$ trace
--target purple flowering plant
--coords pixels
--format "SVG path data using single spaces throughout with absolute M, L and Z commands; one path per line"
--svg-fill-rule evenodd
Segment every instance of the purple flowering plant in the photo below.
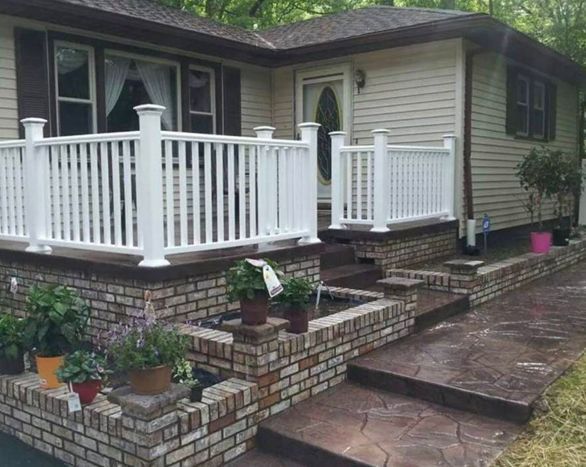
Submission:
M 106 335 L 106 353 L 114 368 L 119 371 L 135 370 L 165 366 L 173 367 L 186 353 L 187 337 L 181 334 L 175 324 L 159 321 L 150 313 L 144 312 L 127 323 L 121 323 Z

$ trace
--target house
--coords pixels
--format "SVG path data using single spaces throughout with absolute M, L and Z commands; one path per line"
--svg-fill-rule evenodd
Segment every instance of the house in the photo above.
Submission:
M 455 11 L 369 7 L 256 32 L 222 24 L 146 0 L 3 0 L 0 5 L 0 139 L 0 151 L 5 157 L 0 174 L 0 230 L 2 241 L 29 241 L 29 251 L 47 251 L 51 247 L 72 247 L 99 252 L 143 256 L 142 265 L 169 266 L 166 256 L 207 252 L 207 259 L 230 255 L 230 248 L 302 238 L 307 245 L 316 242 L 318 234 L 354 245 L 359 260 L 384 268 L 423 260 L 456 250 L 455 238 L 466 234 L 467 220 L 490 214 L 493 230 L 513 229 L 529 223 L 514 166 L 534 145 L 545 145 L 576 154 L 579 149 L 579 90 L 586 76 L 578 64 L 488 16 Z M 545 217 L 554 216 L 550 206 Z

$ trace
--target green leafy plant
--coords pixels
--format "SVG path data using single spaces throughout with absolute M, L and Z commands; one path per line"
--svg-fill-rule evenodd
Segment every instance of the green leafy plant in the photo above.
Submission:
M 53 357 L 63 355 L 75 348 L 83 341 L 90 314 L 89 306 L 72 289 L 61 286 L 47 286 L 45 287 L 32 287 L 28 295 L 27 302 L 28 319 L 26 319 L 25 338 L 29 347 L 42 357 Z
M 555 201 L 555 211 L 558 218 L 558 223 L 561 228 L 563 216 L 571 214 L 574 201 L 579 196 L 582 191 L 583 175 L 581 168 L 576 157 L 572 156 L 561 151 L 550 151 L 551 162 L 550 160 L 551 171 L 550 175 L 551 191 Z
M 0 317 L 0 358 L 15 359 L 20 355 L 21 355 L 25 347 L 24 332 L 25 321 L 9 314 L 2 314 Z
M 240 260 L 231 268 L 227 271 L 228 296 L 231 301 L 246 299 L 252 300 L 258 294 L 268 294 L 264 280 L 262 268 L 254 266 L 246 260 Z M 264 261 L 279 275 L 283 275 L 278 269 L 278 264 L 268 259 Z
M 175 383 L 182 384 L 190 388 L 194 388 L 202 385 L 199 380 L 193 376 L 193 370 L 191 364 L 184 358 L 180 358 L 175 364 L 173 371 L 173 380 Z
M 282 282 L 284 289 L 274 300 L 278 303 L 286 306 L 297 307 L 305 309 L 309 303 L 310 297 L 313 292 L 314 288 L 312 284 L 308 279 L 291 277 L 283 280 Z
M 83 383 L 87 381 L 103 381 L 110 372 L 106 368 L 106 363 L 104 357 L 93 352 L 85 350 L 78 350 L 66 356 L 62 367 L 57 370 L 57 375 L 60 380 L 66 383 Z
M 520 185 L 528 194 L 527 204 L 525 206 L 533 218 L 533 213 L 537 213 L 538 226 L 539 230 L 543 230 L 543 202 L 553 196 L 557 187 L 557 182 L 552 175 L 555 169 L 554 165 L 554 158 L 550 149 L 545 147 L 534 147 L 523 159 L 517 166 L 517 170 L 516 174 L 519 179 Z
M 150 315 L 144 313 L 127 324 L 121 324 L 109 333 L 107 340 L 107 356 L 117 370 L 122 371 L 135 370 L 165 366 L 173 368 L 177 362 L 184 357 L 186 351 L 187 337 L 181 334 L 176 325 L 160 322 Z

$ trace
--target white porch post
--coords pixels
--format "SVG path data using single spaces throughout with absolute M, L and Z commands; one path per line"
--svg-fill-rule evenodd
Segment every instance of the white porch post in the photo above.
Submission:
M 341 221 L 343 214 L 343 191 L 342 171 L 341 148 L 344 144 L 346 132 L 340 131 L 329 132 L 331 139 L 331 161 L 332 165 L 331 182 L 331 223 L 329 227 L 331 229 L 342 229 L 343 227 Z
M 258 235 L 263 236 L 273 233 L 276 210 L 276 173 L 277 169 L 269 150 L 260 144 L 259 148 L 257 162 L 257 168 L 258 180 L 257 185 L 258 195 L 257 199 L 258 225 Z M 272 139 L 275 128 L 268 126 L 261 126 L 253 128 L 258 139 Z
M 163 192 L 161 126 L 161 116 L 166 107 L 148 104 L 135 107 L 134 110 L 139 114 L 140 139 L 139 152 L 136 157 L 137 174 L 136 179 L 137 186 L 138 218 L 138 227 L 142 233 L 143 243 L 143 259 L 138 265 L 145 267 L 157 267 L 166 266 L 170 264 L 165 258 L 164 229 Z
M 47 160 L 43 156 L 47 153 L 45 149 L 37 147 L 36 143 L 43 139 L 43 129 L 47 121 L 39 118 L 26 118 L 21 121 L 25 130 L 24 181 L 25 217 L 29 240 L 29 245 L 25 251 L 46 254 L 51 253 L 52 249 L 47 245 L 42 244 L 40 239 L 45 238 L 47 233 L 47 225 L 45 196 L 47 184 L 46 170 Z
M 299 244 L 320 243 L 318 236 L 318 185 L 318 154 L 317 150 L 318 130 L 321 125 L 316 123 L 302 123 L 298 125 L 301 133 L 301 140 L 309 144 L 308 170 L 306 172 L 306 180 L 302 181 L 301 186 L 305 186 L 303 193 L 303 202 L 302 217 L 307 225 L 308 235 L 299 240 Z
M 390 183 L 393 183 L 390 179 L 388 158 L 388 136 L 390 132 L 385 129 L 378 129 L 372 131 L 374 139 L 374 175 L 373 179 L 374 183 L 373 218 L 373 223 L 372 232 L 388 232 L 387 219 L 389 215 L 390 195 Z
M 449 134 L 443 136 L 444 147 L 449 150 L 448 160 L 444 180 L 445 180 L 444 207 L 448 214 L 447 219 L 451 220 L 455 219 L 455 191 L 456 189 L 455 184 L 456 162 L 456 139 L 455 135 Z

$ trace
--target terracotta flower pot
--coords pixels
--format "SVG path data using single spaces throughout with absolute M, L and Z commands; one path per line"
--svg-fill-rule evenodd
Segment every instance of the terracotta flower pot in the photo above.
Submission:
M 11 375 L 15 375 L 23 373 L 25 369 L 24 364 L 24 358 L 22 353 L 19 353 L 16 358 L 10 358 L 6 357 L 4 358 L 0 358 L 0 374 Z
M 82 383 L 73 383 L 71 384 L 73 392 L 77 393 L 80 398 L 80 402 L 83 404 L 91 404 L 101 389 L 102 386 L 101 381 L 94 380 L 90 380 Z
M 550 251 L 552 243 L 552 232 L 531 232 L 531 247 L 533 253 L 547 253 Z
M 267 295 L 261 292 L 256 294 L 254 299 L 243 299 L 240 301 L 241 311 L 241 319 L 243 324 L 250 325 L 254 325 L 265 324 L 267 321 L 269 304 Z
M 171 382 L 172 370 L 170 367 L 161 365 L 153 368 L 139 369 L 129 371 L 129 375 L 130 385 L 133 393 L 140 395 L 154 395 L 162 393 L 169 389 Z
M 308 313 L 306 309 L 301 307 L 295 306 L 288 306 L 285 310 L 285 318 L 290 322 L 290 326 L 288 332 L 297 334 L 304 333 L 308 331 Z
M 60 387 L 63 384 L 57 379 L 56 372 L 62 365 L 64 360 L 64 356 L 50 357 L 42 357 L 37 355 L 35 358 L 37 367 L 37 372 L 41 381 L 40 382 L 41 389 L 52 389 Z

